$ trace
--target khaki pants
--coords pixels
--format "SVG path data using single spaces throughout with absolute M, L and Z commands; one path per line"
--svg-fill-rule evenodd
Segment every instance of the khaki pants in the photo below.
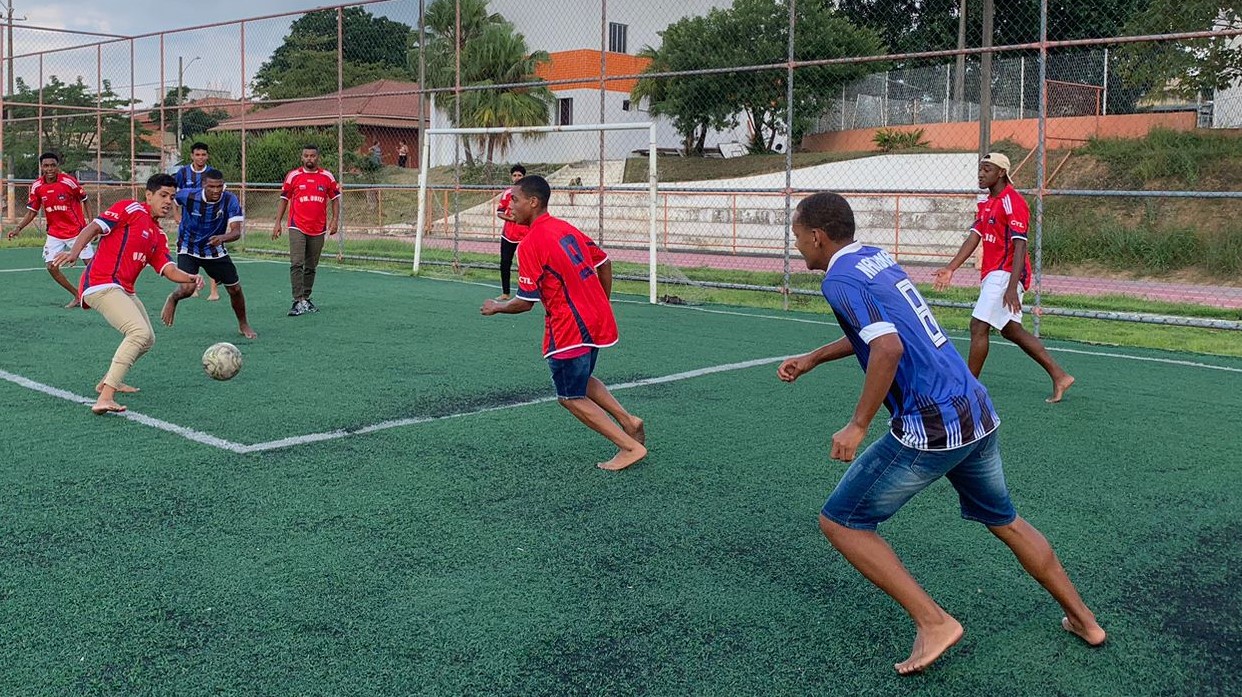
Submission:
M 114 388 L 121 386 L 127 373 L 137 360 L 154 346 L 155 338 L 151 322 L 143 305 L 136 295 L 129 294 L 120 288 L 109 288 L 86 296 L 87 303 L 97 311 L 116 329 L 125 335 L 113 357 L 112 363 L 102 382 Z
M 288 235 L 290 254 L 290 277 L 293 301 L 308 300 L 312 292 L 317 268 L 325 241 L 325 235 L 308 235 L 297 229 L 289 228 Z

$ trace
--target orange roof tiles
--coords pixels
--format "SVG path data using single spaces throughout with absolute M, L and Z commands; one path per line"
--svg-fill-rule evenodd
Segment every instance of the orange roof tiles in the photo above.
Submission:
M 554 92 L 575 89 L 598 89 L 600 84 L 600 72 L 601 54 L 600 50 L 581 49 L 550 53 L 551 61 L 538 67 L 535 74 L 548 81 L 576 79 L 580 78 L 584 81 L 549 86 Z M 607 52 L 605 65 L 606 77 L 638 74 L 644 71 L 650 63 L 649 59 L 622 53 Z M 605 83 L 607 91 L 629 93 L 635 85 L 636 80 L 631 79 L 609 81 Z

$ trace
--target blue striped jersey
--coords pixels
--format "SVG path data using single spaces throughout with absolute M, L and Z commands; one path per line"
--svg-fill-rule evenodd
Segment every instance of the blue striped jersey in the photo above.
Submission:
M 203 176 L 209 167 L 197 172 L 191 164 L 186 164 L 177 169 L 174 175 L 178 189 L 188 189 L 186 188 L 201 189 L 203 186 Z
M 896 332 L 905 348 L 884 403 L 892 415 L 890 425 L 891 433 L 907 447 L 923 450 L 947 450 L 967 445 L 991 433 L 1000 423 L 985 387 L 974 377 L 933 316 L 931 310 L 906 273 L 886 251 L 854 242 L 834 254 L 821 288 L 865 372 L 869 358 L 869 343 L 878 337 Z
M 240 203 L 236 196 L 228 191 L 223 191 L 219 200 L 215 202 L 208 202 L 203 189 L 179 189 L 176 195 L 176 203 L 182 207 L 182 217 L 178 232 L 178 253 L 203 258 L 216 258 L 226 256 L 228 252 L 223 245 L 209 246 L 208 241 L 211 237 L 225 234 L 230 223 L 245 221 Z

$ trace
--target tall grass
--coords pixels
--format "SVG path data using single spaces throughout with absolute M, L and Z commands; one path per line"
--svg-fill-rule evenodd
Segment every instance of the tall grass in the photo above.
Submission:
M 1196 269 L 1213 278 L 1236 278 L 1242 271 L 1242 221 L 1233 222 L 1224 227 L 1211 230 L 1199 230 L 1176 223 L 1166 222 L 1155 205 L 1146 202 L 1141 220 L 1131 224 L 1086 204 L 1084 200 L 1064 201 L 1048 201 L 1043 240 L 1043 258 L 1049 267 L 1089 263 L 1120 271 L 1162 274 L 1184 269 Z
M 1094 156 L 1108 166 L 1112 180 L 1105 183 L 1119 188 L 1148 189 L 1153 181 L 1159 181 L 1160 185 L 1180 189 L 1193 189 L 1204 183 L 1201 179 L 1226 161 L 1242 157 L 1242 138 L 1230 134 L 1195 131 L 1187 132 L 1155 128 L 1145 139 L 1094 139 L 1078 151 L 1082 154 Z

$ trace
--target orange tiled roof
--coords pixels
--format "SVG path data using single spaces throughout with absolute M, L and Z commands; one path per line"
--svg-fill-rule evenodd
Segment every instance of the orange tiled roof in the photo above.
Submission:
M 541 78 L 551 81 L 582 78 L 583 82 L 568 83 L 549 86 L 554 92 L 573 89 L 599 89 L 601 52 L 597 50 L 580 49 L 550 53 L 551 61 L 537 67 L 536 74 Z M 649 59 L 622 53 L 607 52 L 605 65 L 606 77 L 637 74 L 643 72 L 650 63 Z M 629 93 L 637 81 L 633 79 L 609 81 L 605 83 L 607 91 Z

